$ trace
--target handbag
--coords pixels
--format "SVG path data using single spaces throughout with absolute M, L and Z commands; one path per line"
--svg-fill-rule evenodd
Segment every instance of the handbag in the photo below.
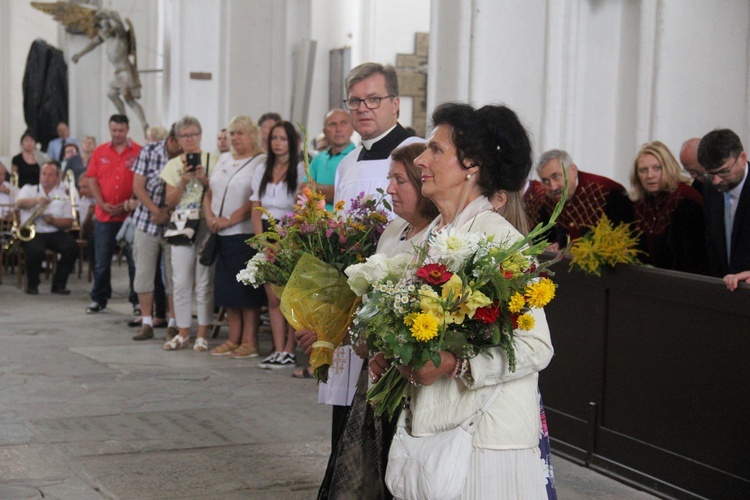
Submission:
M 206 240 L 201 250 L 199 259 L 199 263 L 204 266 L 209 266 L 213 265 L 216 260 L 218 256 L 218 246 L 219 242 L 218 237 L 218 233 L 211 233 Z
M 210 266 L 214 264 L 218 255 L 218 246 L 219 242 L 218 237 L 218 233 L 211 233 L 205 242 L 200 252 L 199 263 L 204 266 Z M 254 155 L 229 177 L 222 200 L 218 217 L 221 217 L 229 185 L 233 177 L 254 159 L 259 155 Z
M 171 215 L 163 236 L 168 243 L 174 245 L 190 245 L 195 242 L 200 222 L 200 208 L 187 209 L 175 210 Z
M 387 487 L 396 498 L 407 500 L 445 500 L 459 498 L 465 487 L 473 448 L 472 444 L 473 436 L 480 418 L 499 394 L 499 383 L 479 409 L 453 429 L 432 435 L 421 437 L 411 436 L 400 421 L 389 451 L 385 480 Z

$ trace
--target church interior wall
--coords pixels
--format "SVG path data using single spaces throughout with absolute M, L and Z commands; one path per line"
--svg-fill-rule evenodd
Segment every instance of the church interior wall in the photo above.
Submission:
M 629 186 L 629 168 L 640 144 L 652 140 L 662 140 L 677 154 L 684 139 L 702 135 L 716 127 L 730 127 L 748 142 L 748 39 L 750 35 L 750 3 L 740 0 L 715 3 L 708 0 L 655 0 L 636 2 L 604 2 L 592 0 L 466 1 L 432 0 L 431 61 L 428 76 L 428 111 L 443 101 L 458 99 L 481 105 L 491 102 L 502 102 L 517 110 L 533 135 L 536 154 L 552 148 L 567 149 L 581 169 L 609 176 Z
M 184 114 L 194 114 L 204 124 L 204 147 L 213 146 L 213 136 L 234 114 L 247 113 L 254 117 L 272 110 L 289 117 L 295 72 L 293 57 L 308 38 L 317 41 L 308 126 L 311 136 L 321 131 L 322 117 L 328 109 L 328 66 L 330 49 L 351 47 L 351 66 L 370 60 L 394 64 L 398 53 L 413 53 L 415 32 L 430 32 L 427 115 L 442 101 L 463 100 L 478 105 L 501 101 L 517 111 L 533 135 L 536 153 L 555 147 L 568 149 L 581 168 L 627 182 L 629 166 L 640 143 L 659 138 L 677 153 L 683 139 L 701 135 L 715 127 L 732 127 L 747 141 L 749 129 L 748 90 L 750 4 L 745 0 L 646 0 L 639 2 L 604 2 L 592 0 L 417 0 L 406 2 L 395 0 L 160 0 L 153 2 L 126 0 L 102 0 L 103 5 L 132 20 L 136 30 L 143 95 L 141 102 L 151 123 L 167 125 Z M 8 0 L 0 5 L 0 14 L 8 28 L 0 37 L 0 51 L 10 62 L 0 70 L 0 108 L 8 123 L 0 132 L 0 158 L 7 159 L 18 152 L 18 139 L 24 129 L 21 82 L 30 43 L 39 36 L 62 49 L 68 58 L 88 43 L 85 37 L 66 34 L 50 17 L 33 9 L 27 0 Z M 88 134 L 107 140 L 106 120 L 115 110 L 105 94 L 113 71 L 101 47 L 69 66 L 71 131 L 77 137 Z M 411 101 L 403 98 L 401 122 L 411 124 Z M 142 133 L 130 111 L 132 136 L 142 141 Z M 209 80 L 190 79 L 190 72 L 210 73 Z

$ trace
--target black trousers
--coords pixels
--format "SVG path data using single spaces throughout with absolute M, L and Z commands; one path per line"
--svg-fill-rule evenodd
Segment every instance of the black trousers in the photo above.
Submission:
M 37 233 L 30 242 L 21 243 L 26 256 L 27 279 L 29 288 L 35 288 L 39 286 L 40 280 L 40 274 L 45 256 L 45 251 L 49 249 L 56 253 L 61 255 L 56 267 L 56 271 L 53 277 L 52 288 L 57 289 L 65 289 L 69 274 L 73 271 L 78 252 L 77 245 L 73 236 L 66 231 L 58 231 L 50 233 Z

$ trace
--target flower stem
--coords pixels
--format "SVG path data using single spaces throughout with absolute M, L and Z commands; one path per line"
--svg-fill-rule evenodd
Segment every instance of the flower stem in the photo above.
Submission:
M 390 421 L 393 418 L 394 414 L 401 404 L 408 384 L 407 380 L 402 376 L 395 365 L 392 365 L 386 372 L 373 386 L 368 392 L 366 396 L 368 402 L 372 405 L 377 416 L 381 416 L 386 412 Z

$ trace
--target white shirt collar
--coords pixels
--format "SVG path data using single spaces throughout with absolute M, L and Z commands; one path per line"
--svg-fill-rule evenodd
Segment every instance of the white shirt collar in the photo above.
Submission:
M 749 169 L 747 164 L 745 164 L 743 180 L 736 186 L 728 192 L 731 196 L 731 197 L 735 199 L 739 199 L 742 192 L 742 190 L 747 179 Z

